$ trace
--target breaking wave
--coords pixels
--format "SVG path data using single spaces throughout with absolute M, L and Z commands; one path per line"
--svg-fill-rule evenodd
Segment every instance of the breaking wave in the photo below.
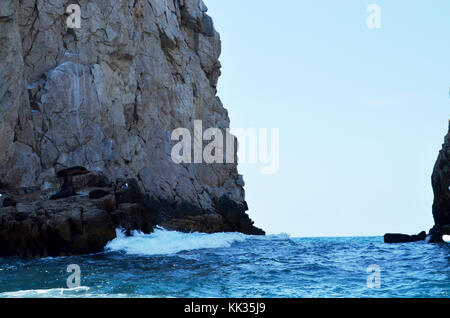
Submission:
M 175 254 L 181 252 L 203 249 L 225 248 L 230 247 L 234 243 L 243 242 L 249 239 L 263 239 L 260 237 L 251 236 L 238 233 L 216 233 L 212 234 L 198 233 L 184 233 L 172 231 L 168 231 L 162 228 L 157 228 L 152 234 L 144 234 L 140 232 L 134 231 L 131 236 L 127 237 L 121 228 L 117 230 L 117 237 L 106 245 L 105 250 L 112 252 L 123 252 L 132 255 L 160 255 Z M 277 238 L 280 239 L 288 239 L 288 235 L 267 236 L 265 239 Z
M 79 287 L 70 289 L 62 288 L 45 289 L 23 290 L 11 292 L 0 293 L 0 298 L 50 298 L 50 297 L 54 298 L 79 297 L 85 296 L 86 292 L 89 291 L 89 287 Z

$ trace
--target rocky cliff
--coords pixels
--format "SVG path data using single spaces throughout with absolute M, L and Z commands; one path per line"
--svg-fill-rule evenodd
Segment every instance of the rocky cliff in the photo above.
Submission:
M 450 126 L 449 128 L 449 132 L 446 137 L 441 151 L 440 151 L 432 176 L 432 184 L 434 192 L 433 215 L 436 224 L 430 232 L 431 236 L 431 242 L 442 242 L 442 235 L 450 235 Z
M 12 196 L 16 203 L 0 210 L 0 255 L 22 254 L 36 256 L 91 252 L 100 249 L 105 241 L 113 236 L 111 229 L 123 222 L 118 215 L 138 214 L 150 220 L 146 224 L 132 228 L 149 230 L 149 224 L 185 231 L 239 231 L 251 234 L 263 234 L 247 216 L 242 177 L 238 174 L 236 164 L 175 164 L 171 157 L 171 132 L 178 127 L 192 129 L 194 120 L 203 120 L 203 128 L 216 127 L 225 130 L 229 125 L 228 113 L 215 93 L 220 71 L 219 57 L 222 43 L 202 0 L 1 0 L 0 5 L 0 186 L 3 197 Z M 62 181 L 55 177 L 57 171 L 74 166 L 87 167 L 91 176 L 78 181 L 79 190 L 102 186 L 115 200 L 106 209 L 85 198 L 73 198 L 47 203 L 49 196 L 60 188 Z M 81 27 L 72 29 L 67 26 L 67 5 L 77 2 L 81 9 Z M 124 189 L 133 184 L 134 200 L 121 200 L 118 193 Z M 90 234 L 88 228 L 98 229 L 102 223 L 104 235 Z M 119 204 L 138 204 L 140 211 L 132 210 Z M 54 240 L 64 242 L 49 249 L 46 244 Z M 84 219 L 89 214 L 95 227 Z

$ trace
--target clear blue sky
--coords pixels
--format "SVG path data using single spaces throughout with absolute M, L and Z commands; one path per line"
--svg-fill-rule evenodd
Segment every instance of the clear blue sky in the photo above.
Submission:
M 382 235 L 387 232 L 417 233 L 422 230 L 429 230 L 433 223 L 431 208 L 433 197 L 430 179 L 433 167 L 448 127 L 450 71 L 450 0 L 423 1 L 399 0 L 394 1 L 332 0 L 301 1 L 297 0 L 204 0 L 222 38 L 222 76 L 219 81 L 218 94 L 229 111 L 232 126 L 242 128 L 280 128 L 280 171 L 274 175 L 260 175 L 259 166 L 243 165 L 239 168 L 244 177 L 251 218 L 269 233 L 288 233 L 295 236 L 351 236 Z M 366 25 L 366 7 L 372 3 L 379 4 L 382 10 L 381 29 L 368 29 Z

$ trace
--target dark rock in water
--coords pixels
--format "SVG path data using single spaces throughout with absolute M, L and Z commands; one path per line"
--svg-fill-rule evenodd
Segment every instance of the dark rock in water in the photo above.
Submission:
M 263 235 L 263 231 L 255 227 L 246 213 L 248 208 L 245 202 L 239 203 L 234 201 L 225 195 L 215 203 L 216 210 L 207 211 L 186 202 L 182 203 L 168 200 L 160 200 L 143 194 L 136 180 L 131 179 L 121 185 L 118 192 L 95 199 L 79 196 L 75 196 L 69 200 L 58 201 L 34 199 L 27 201 L 21 198 L 17 207 L 8 207 L 0 208 L 1 221 L 0 226 L 0 257 L 15 256 L 30 258 L 53 256 L 77 255 L 101 252 L 106 244 L 116 237 L 116 228 L 123 228 L 128 235 L 135 230 L 150 234 L 157 225 L 162 226 L 169 230 L 174 230 L 184 232 L 198 232 L 209 233 L 238 231 L 246 234 Z M 108 193 L 106 190 L 98 189 L 98 194 Z
M 160 201 L 158 205 L 158 210 L 154 212 L 158 215 L 158 225 L 168 230 L 183 232 L 199 232 L 206 233 L 229 232 L 239 232 L 250 235 L 265 235 L 265 232 L 260 229 L 255 227 L 253 222 L 246 213 L 248 207 L 246 202 L 236 202 L 225 195 L 215 201 L 215 209 L 210 211 L 206 211 L 188 202 L 183 202 L 173 205 Z M 156 205 L 154 201 L 147 201 L 150 210 L 153 210 Z
M 220 199 L 215 202 L 215 206 L 219 214 L 223 217 L 226 222 L 230 224 L 234 231 L 240 232 L 245 234 L 254 235 L 265 235 L 264 231 L 258 228 L 253 225 L 254 223 L 250 218 L 246 212 L 248 209 L 247 203 L 245 201 L 242 203 L 237 202 L 224 195 Z
M 94 190 L 89 193 L 89 198 L 92 199 L 99 199 L 104 197 L 110 194 L 109 193 L 109 192 L 102 190 Z
M 91 189 L 89 197 L 75 195 L 75 189 L 72 182 L 76 168 L 61 175 L 65 178 L 61 191 L 54 195 L 52 199 L 71 197 L 70 199 L 58 201 L 48 200 L 41 200 L 42 194 L 38 188 L 38 193 L 28 194 L 22 190 L 16 199 L 20 202 L 16 207 L 0 207 L 0 257 L 15 256 L 26 258 L 77 255 L 101 252 L 106 244 L 116 237 L 116 228 L 123 228 L 128 236 L 135 230 L 150 234 L 156 226 L 161 226 L 169 230 L 210 233 L 225 232 L 238 232 L 254 235 L 265 235 L 263 231 L 255 227 L 246 212 L 248 207 L 245 201 L 236 201 L 225 195 L 215 201 L 214 208 L 205 209 L 185 200 L 178 201 L 171 198 L 162 199 L 144 192 L 135 178 L 118 182 L 113 194 L 111 188 L 106 187 L 90 188 L 91 180 L 96 184 L 99 179 L 90 173 L 81 176 L 92 175 L 85 180 L 80 180 L 81 189 Z
M 420 241 L 424 241 L 427 237 L 427 235 L 425 231 L 422 231 L 422 232 L 418 234 L 416 238 Z
M 15 200 L 8 197 L 3 200 L 3 207 L 14 207 L 18 204 L 17 203 Z
M 33 197 L 23 193 L 23 197 L 19 195 L 21 203 L 14 207 L 0 207 L 0 257 L 18 256 L 25 258 L 35 258 L 39 257 L 77 255 L 101 252 L 106 244 L 116 237 L 116 228 L 121 227 L 129 234 L 134 230 L 151 233 L 156 225 L 156 214 L 152 213 L 146 206 L 139 203 L 133 203 L 117 204 L 115 194 L 97 188 L 97 193 L 104 191 L 107 195 L 97 199 L 93 199 L 81 196 L 75 196 L 69 200 L 58 201 L 46 200 L 40 200 L 40 193 Z M 65 190 L 60 191 L 59 197 L 65 196 L 64 191 L 70 188 L 66 181 Z M 72 176 L 66 175 L 67 181 L 71 180 Z M 134 191 L 141 191 L 137 185 Z M 129 196 L 133 200 L 137 197 Z M 135 182 L 131 182 L 132 188 Z
M 168 230 L 189 233 L 195 232 L 206 233 L 231 232 L 235 229 L 227 222 L 224 219 L 220 214 L 214 213 L 210 214 L 199 215 L 193 216 L 187 216 L 180 218 L 173 219 L 161 224 L 162 227 Z
M 417 235 L 396 234 L 385 234 L 384 238 L 384 242 L 387 243 L 409 243 L 414 242 L 423 241 L 426 239 L 427 235 L 425 231 L 424 231 Z
M 442 226 L 436 226 L 431 229 L 430 234 L 430 243 L 444 243 L 443 238 L 444 235 L 450 235 L 450 225 L 446 225 Z
M 2 219 L 0 226 L 0 257 L 15 256 L 26 258 L 73 255 L 100 252 L 109 241 L 115 238 L 116 225 L 112 222 L 109 212 L 101 210 L 89 198 L 74 197 L 73 200 L 59 201 L 40 201 L 20 203 L 16 208 L 0 208 Z
M 150 213 L 148 209 L 141 205 L 133 203 L 124 203 L 126 204 L 121 204 L 117 210 L 111 213 L 111 217 L 116 226 L 124 229 L 127 235 L 130 235 L 131 231 L 137 230 L 147 234 L 152 232 L 154 227 L 156 226 L 156 218 Z

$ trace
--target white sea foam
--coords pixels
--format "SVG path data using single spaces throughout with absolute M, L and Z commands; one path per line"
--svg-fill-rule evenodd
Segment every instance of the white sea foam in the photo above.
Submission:
M 239 233 L 216 233 L 212 234 L 196 233 L 185 233 L 169 231 L 158 227 L 152 234 L 144 234 L 140 232 L 133 232 L 131 237 L 126 237 L 122 230 L 117 230 L 117 237 L 108 243 L 105 248 L 107 251 L 124 252 L 128 254 L 143 255 L 158 255 L 175 254 L 184 251 L 188 251 L 200 249 L 224 248 L 229 247 L 236 242 L 242 242 L 248 239 L 273 239 L 277 240 L 290 238 L 286 235 L 275 235 L 264 237 L 259 237 L 246 235 Z
M 450 235 L 443 235 L 443 241 L 447 243 L 450 243 Z
M 159 228 L 150 234 L 145 234 L 135 231 L 130 237 L 126 237 L 122 230 L 117 230 L 117 237 L 106 245 L 105 249 L 108 251 L 121 251 L 128 254 L 149 255 L 156 255 L 175 254 L 179 252 L 201 249 L 229 247 L 235 242 L 243 242 L 249 237 L 240 233 L 217 233 L 213 234 L 193 233 L 185 233 L 169 231 Z
M 251 238 L 262 240 L 290 240 L 291 238 L 291 236 L 289 234 L 285 233 L 282 233 L 278 234 L 272 234 L 264 236 L 255 236 Z
M 57 298 L 61 297 L 62 298 L 69 297 L 84 296 L 87 291 L 89 291 L 89 287 L 79 287 L 70 289 L 65 288 L 43 289 L 25 290 L 17 291 L 0 293 L 0 298 L 43 298 L 52 297 Z

